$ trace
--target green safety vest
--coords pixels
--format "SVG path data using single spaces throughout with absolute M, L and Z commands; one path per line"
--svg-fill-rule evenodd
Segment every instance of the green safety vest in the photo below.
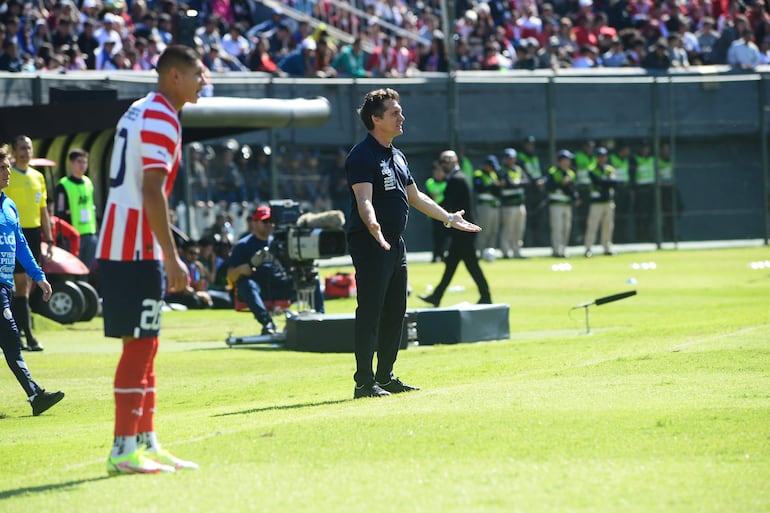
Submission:
M 431 177 L 426 180 L 426 189 L 428 193 L 434 200 L 437 204 L 441 204 L 444 200 L 444 192 L 447 185 L 447 181 L 438 181 L 432 177 Z
M 502 206 L 517 206 L 523 204 L 525 197 L 525 188 L 520 186 L 514 187 L 509 184 L 522 184 L 523 172 L 520 166 L 515 166 L 513 169 L 504 167 L 501 169 L 508 178 L 508 179 L 502 189 L 501 194 L 502 198 L 501 202 Z
M 73 181 L 68 177 L 63 177 L 59 182 L 63 187 L 66 193 L 70 212 L 70 222 L 80 235 L 91 234 L 97 233 L 96 220 L 96 213 L 94 201 L 94 189 L 93 184 L 89 178 L 85 176 L 82 178 L 83 183 L 79 184 Z
M 611 201 L 614 197 L 614 187 L 609 185 L 609 187 L 600 185 L 598 186 L 592 182 L 590 196 L 592 201 L 596 202 L 599 201 Z M 598 166 L 597 162 L 589 169 L 589 175 L 593 175 L 601 180 L 609 178 L 614 172 L 616 175 L 616 171 L 612 165 L 605 165 L 603 169 Z
M 591 182 L 589 174 L 591 167 L 596 165 L 597 159 L 595 155 L 590 156 L 582 151 L 575 152 L 575 159 L 577 183 L 581 185 L 590 185 Z
M 468 182 L 472 187 L 474 169 L 473 165 L 470 159 L 464 156 L 460 160 L 459 164 L 462 172 L 467 178 Z
M 475 195 L 478 205 L 487 205 L 495 207 L 500 206 L 500 201 L 497 195 L 494 194 L 493 190 L 497 188 L 497 178 L 488 174 L 483 170 L 479 169 L 474 172 L 474 182 L 476 178 L 480 178 L 482 185 L 480 190 L 475 190 Z
M 655 183 L 655 158 L 652 156 L 645 157 L 639 156 L 635 156 L 636 166 L 636 184 L 641 185 L 650 185 Z
M 518 152 L 518 161 L 524 168 L 528 173 L 531 178 L 535 180 L 542 177 L 543 175 L 539 160 L 539 157 L 534 155 L 530 156 L 522 152 Z
M 658 162 L 658 168 L 659 178 L 661 182 L 666 183 L 672 183 L 674 178 L 673 173 L 673 164 L 671 160 L 665 160 L 659 157 Z
M 567 170 L 566 173 L 560 168 L 556 166 L 553 166 L 547 170 L 557 184 L 561 184 L 561 183 L 565 176 L 569 176 L 573 183 L 574 183 L 577 174 L 571 169 Z M 567 195 L 560 187 L 548 193 L 548 198 L 551 203 L 571 203 L 574 197 Z
M 610 157 L 610 161 L 611 165 L 615 168 L 616 172 L 616 179 L 620 182 L 628 183 L 630 178 L 629 167 L 629 159 L 622 159 L 613 153 Z

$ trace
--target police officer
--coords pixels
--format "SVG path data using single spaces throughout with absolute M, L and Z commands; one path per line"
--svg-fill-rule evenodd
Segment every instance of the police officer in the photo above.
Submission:
M 526 189 L 529 178 L 523 168 L 517 164 L 517 151 L 512 148 L 506 148 L 503 153 L 501 173 L 503 184 L 501 190 L 501 226 L 500 243 L 504 258 L 522 258 L 521 249 L 525 232 L 527 213 L 525 202 L 526 198 Z
M 536 138 L 531 135 L 524 140 L 520 149 L 517 154 L 517 160 L 532 181 L 527 185 L 526 196 L 526 204 L 528 228 L 526 231 L 530 246 L 538 246 L 546 244 L 545 207 L 547 201 L 544 197 L 544 187 L 545 179 L 539 158 L 535 151 Z
M 419 389 L 393 376 L 393 368 L 401 342 L 407 294 L 407 271 L 406 250 L 402 234 L 406 226 L 410 205 L 432 218 L 443 221 L 446 226 L 465 231 L 480 231 L 479 227 L 463 219 L 463 210 L 449 213 L 418 189 L 411 174 L 404 154 L 392 145 L 392 140 L 403 133 L 404 116 L 399 101 L 399 94 L 392 88 L 373 90 L 366 94 L 359 115 L 368 132 L 367 136 L 350 150 L 346 162 L 346 170 L 351 192 L 351 215 L 347 228 L 349 250 L 356 273 L 357 291 L 357 304 L 354 334 L 356 365 L 354 398 L 385 396 Z M 376 373 L 372 369 L 374 352 L 378 354 Z
M 442 205 L 444 198 L 444 193 L 447 184 L 445 171 L 438 161 L 433 163 L 432 176 L 427 179 L 425 183 L 426 192 L 437 204 Z M 441 221 L 433 219 L 431 220 L 433 249 L 432 247 L 432 262 L 438 262 L 443 261 L 446 248 L 447 236 L 447 232 Z
M 615 173 L 615 169 L 607 163 L 608 159 L 608 152 L 606 148 L 600 147 L 595 151 L 597 160 L 589 170 L 589 177 L 591 181 L 590 204 L 584 238 L 585 248 L 585 257 L 590 258 L 592 254 L 592 247 L 595 241 L 597 230 L 601 229 L 601 243 L 607 256 L 616 254 L 612 248 L 612 234 L 614 226 L 614 215 L 615 211 L 614 196 L 614 188 L 618 183 Z
M 501 180 L 499 174 L 500 168 L 498 160 L 494 155 L 487 155 L 481 168 L 475 171 L 473 184 L 476 201 L 477 221 L 484 231 L 476 238 L 476 249 L 481 251 L 487 248 L 496 248 L 499 233 L 500 217 Z
M 616 146 L 615 151 L 610 155 L 609 162 L 615 169 L 617 179 L 618 183 L 615 188 L 615 204 L 616 202 L 615 227 L 616 239 L 620 242 L 632 242 L 633 222 L 632 218 L 634 198 L 632 189 L 630 184 L 631 170 L 631 149 L 629 144 L 623 141 L 619 141 Z
M 568 246 L 571 232 L 573 204 L 579 202 L 576 184 L 576 173 L 571 167 L 574 154 L 567 150 L 563 149 L 557 153 L 557 165 L 549 168 L 546 184 L 548 195 L 551 234 L 552 256 L 559 258 L 567 258 L 566 247 Z
M 88 153 L 82 149 L 72 149 L 68 156 L 70 167 L 70 174 L 60 180 L 56 188 L 55 215 L 71 224 L 80 233 L 80 249 L 77 257 L 90 269 L 94 262 L 97 240 L 97 229 L 96 212 L 94 200 L 94 187 L 89 177 L 85 175 L 88 165 Z
M 652 154 L 650 141 L 643 141 L 640 146 L 639 151 L 633 158 L 633 178 L 634 200 L 635 235 L 637 241 L 649 242 L 653 240 L 652 231 L 652 223 L 654 206 L 655 158 Z
M 582 145 L 580 150 L 576 151 L 574 160 L 576 175 L 576 182 L 579 196 L 581 201 L 580 206 L 576 208 L 574 214 L 576 226 L 584 226 L 586 222 L 589 208 L 591 187 L 590 170 L 596 163 L 597 159 L 595 154 L 596 144 L 594 140 L 586 140 Z M 577 236 L 582 237 L 582 232 Z

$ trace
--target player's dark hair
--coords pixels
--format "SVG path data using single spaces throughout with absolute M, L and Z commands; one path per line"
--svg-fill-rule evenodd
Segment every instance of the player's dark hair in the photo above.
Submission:
M 375 127 L 372 120 L 372 116 L 382 117 L 387 109 L 385 103 L 389 100 L 399 101 L 399 93 L 393 89 L 389 88 L 372 90 L 365 96 L 364 101 L 359 110 L 359 115 L 367 130 L 371 130 Z
M 87 153 L 84 149 L 78 148 L 71 150 L 68 155 L 68 157 L 69 161 L 73 161 L 81 157 L 88 157 L 88 151 Z
M 187 68 L 196 66 L 199 59 L 197 52 L 191 47 L 183 45 L 168 45 L 159 58 L 156 68 L 158 73 L 162 74 L 173 68 Z

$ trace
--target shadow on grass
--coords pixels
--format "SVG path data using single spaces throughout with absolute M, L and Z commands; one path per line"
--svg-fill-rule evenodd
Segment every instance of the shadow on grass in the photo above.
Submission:
M 236 415 L 244 415 L 269 411 L 286 410 L 329 405 L 345 403 L 353 400 L 352 398 L 350 399 L 345 399 L 325 401 L 310 403 L 303 403 L 287 405 L 270 406 L 220 414 L 213 415 L 213 417 L 220 417 Z
M 74 487 L 82 484 L 109 479 L 113 478 L 105 475 L 103 476 L 86 479 L 75 480 L 61 483 L 26 487 L 10 490 L 0 491 L 0 500 L 31 493 L 50 491 Z

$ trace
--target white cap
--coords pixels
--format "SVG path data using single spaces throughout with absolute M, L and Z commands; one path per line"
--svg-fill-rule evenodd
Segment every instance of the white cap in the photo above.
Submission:
M 308 50 L 312 51 L 316 50 L 317 44 L 316 46 L 316 41 L 311 37 L 306 37 L 302 42 L 301 47 Z
M 593 0 L 579 0 L 579 4 L 581 7 L 585 7 L 592 6 L 593 4 Z

